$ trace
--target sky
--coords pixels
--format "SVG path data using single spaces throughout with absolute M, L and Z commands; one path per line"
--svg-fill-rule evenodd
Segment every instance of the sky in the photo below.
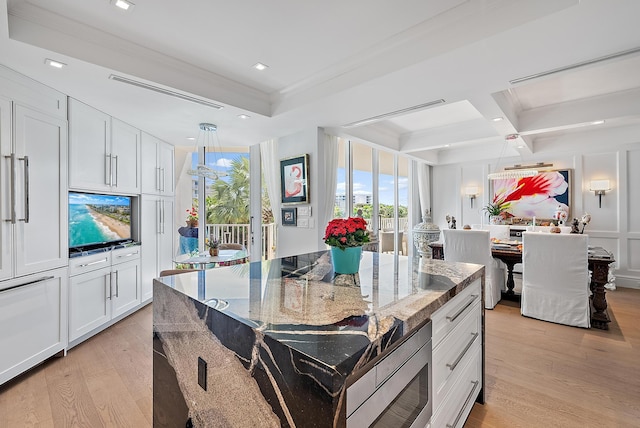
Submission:
M 372 182 L 372 173 L 366 171 L 354 170 L 353 177 L 353 195 L 373 195 Z M 379 202 L 382 204 L 393 205 L 394 197 L 394 180 L 392 175 L 380 174 L 378 180 Z M 399 204 L 405 206 L 408 204 L 408 177 L 400 177 L 398 181 L 399 195 Z M 345 173 L 344 168 L 338 168 L 338 172 L 337 195 L 344 195 L 346 186 L 345 179 Z
M 106 204 L 111 205 L 117 205 L 130 206 L 130 198 L 125 196 L 105 195 L 100 195 L 96 194 L 86 193 L 69 192 L 69 204 L 78 204 L 82 205 L 87 204 L 98 205 L 102 205 Z

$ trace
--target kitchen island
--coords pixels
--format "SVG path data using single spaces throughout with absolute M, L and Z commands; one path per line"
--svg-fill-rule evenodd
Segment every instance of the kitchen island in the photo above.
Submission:
M 481 313 L 481 291 L 469 297 L 465 289 L 475 287 L 479 290 L 484 280 L 483 266 L 364 252 L 359 273 L 354 275 L 334 275 L 329 252 L 320 252 L 273 260 L 187 273 L 154 280 L 154 427 L 185 426 L 190 419 L 193 426 L 253 426 L 342 427 L 347 425 L 347 388 L 375 364 L 428 322 L 435 313 L 457 297 L 474 298 L 467 303 L 462 302 L 455 319 L 472 305 Z M 482 400 L 482 373 L 476 373 L 480 377 L 456 407 L 465 407 L 470 399 Z M 434 349 L 444 336 L 449 326 L 437 327 L 433 323 Z M 458 397 L 452 391 L 462 380 L 452 379 L 443 390 L 442 395 Z M 480 339 L 467 345 L 464 351 L 483 344 L 481 332 Z M 447 314 L 450 326 L 456 325 Z

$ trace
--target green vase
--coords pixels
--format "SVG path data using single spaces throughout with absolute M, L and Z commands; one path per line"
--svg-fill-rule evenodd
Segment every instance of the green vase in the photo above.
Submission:
M 358 273 L 362 250 L 362 246 L 357 247 L 348 247 L 343 250 L 338 247 L 331 247 L 331 255 L 334 272 L 338 274 L 353 274 Z

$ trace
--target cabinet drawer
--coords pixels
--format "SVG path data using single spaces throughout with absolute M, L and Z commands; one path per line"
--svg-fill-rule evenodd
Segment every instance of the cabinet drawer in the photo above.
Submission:
M 459 377 L 454 383 L 439 407 L 437 407 L 431 420 L 432 427 L 453 428 L 463 427 L 465 422 L 482 387 L 481 364 L 481 358 L 478 357 L 470 360 L 462 369 Z
M 465 288 L 461 293 L 456 296 L 435 312 L 432 317 L 433 327 L 433 348 L 437 347 L 439 344 L 465 317 L 471 311 L 474 304 L 481 301 L 481 280 L 477 279 L 474 283 Z
M 438 408 L 446 395 L 458 378 L 463 368 L 473 359 L 481 359 L 482 334 L 481 327 L 481 304 L 478 300 L 472 307 L 472 310 L 441 343 L 435 348 L 433 354 L 433 403 L 434 409 Z
M 133 260 L 140 260 L 140 252 L 141 246 L 133 246 L 112 251 L 112 261 L 113 265 L 126 262 Z
M 69 260 L 69 275 L 73 276 L 84 273 L 111 266 L 111 256 L 110 252 L 103 252 L 80 257 L 74 257 Z

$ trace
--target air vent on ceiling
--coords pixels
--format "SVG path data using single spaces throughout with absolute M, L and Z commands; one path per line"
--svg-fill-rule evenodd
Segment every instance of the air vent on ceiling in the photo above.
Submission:
M 640 53 L 640 47 L 631 49 L 604 56 L 565 66 L 550 70 L 527 76 L 514 79 L 508 82 L 512 85 L 550 75 L 598 63 L 633 54 Z
M 181 99 L 217 109 L 221 109 L 224 107 L 212 102 L 174 91 L 156 86 L 143 82 L 112 74 L 110 74 L 109 79 L 146 89 L 159 93 Z
M 445 103 L 445 99 L 439 99 L 430 102 L 406 108 L 383 114 L 364 119 L 354 122 L 347 124 L 341 126 L 347 128 L 355 127 L 379 121 L 384 119 L 388 119 L 394 117 L 407 113 L 418 111 L 438 104 Z

